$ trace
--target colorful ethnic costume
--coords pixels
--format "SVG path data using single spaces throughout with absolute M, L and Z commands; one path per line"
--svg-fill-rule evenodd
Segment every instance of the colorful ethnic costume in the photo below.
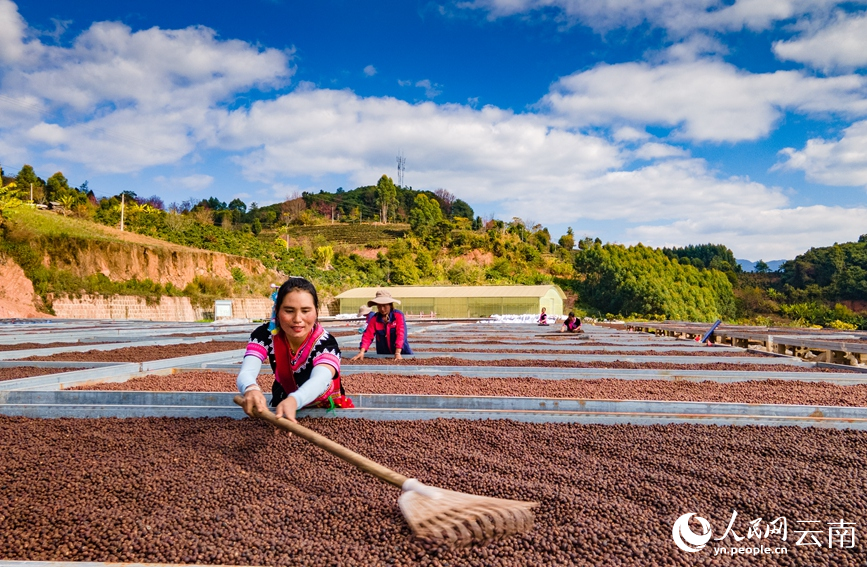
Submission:
M 299 407 L 354 408 L 350 398 L 346 397 L 340 381 L 340 351 L 336 339 L 317 322 L 297 352 L 293 353 L 282 332 L 273 333 L 267 323 L 255 329 L 252 334 L 246 350 L 241 372 L 238 377 L 238 388 L 242 393 L 250 384 L 250 375 L 254 366 L 253 384 L 263 361 L 268 359 L 275 376 L 272 392 L 271 406 L 275 407 L 290 395 L 296 398 Z M 334 376 L 328 382 L 327 377 L 331 373 L 325 368 L 316 369 L 323 364 L 334 369 Z M 304 388 L 309 381 L 309 386 Z

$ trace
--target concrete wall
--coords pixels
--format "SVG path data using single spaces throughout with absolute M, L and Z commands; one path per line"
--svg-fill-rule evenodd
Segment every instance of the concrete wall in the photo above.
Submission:
M 232 302 L 233 318 L 256 319 L 270 319 L 273 302 L 268 298 L 233 298 Z
M 143 298 L 132 296 L 116 296 L 108 297 L 83 295 L 79 298 L 54 298 L 53 307 L 57 317 L 73 319 L 134 319 L 154 321 L 195 321 L 213 317 L 213 306 L 208 309 L 193 308 L 188 297 L 162 297 L 158 303 L 148 305 Z M 233 303 L 233 318 L 244 319 L 269 319 L 271 312 L 271 301 L 266 298 L 234 298 Z

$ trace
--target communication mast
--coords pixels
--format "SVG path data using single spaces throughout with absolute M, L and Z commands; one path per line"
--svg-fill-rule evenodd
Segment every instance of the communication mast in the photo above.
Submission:
M 402 154 L 402 152 L 399 152 L 396 158 L 397 164 L 397 186 L 404 187 L 404 178 L 405 164 L 406 158 Z

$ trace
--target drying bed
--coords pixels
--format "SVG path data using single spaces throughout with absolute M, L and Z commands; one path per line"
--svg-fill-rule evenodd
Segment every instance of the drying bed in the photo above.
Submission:
M 354 361 L 344 357 L 341 364 L 350 365 L 365 365 L 390 367 L 409 366 L 437 366 L 520 367 L 562 368 L 646 369 L 662 370 L 756 371 L 767 372 L 856 372 L 852 370 L 819 368 L 804 364 L 764 364 L 716 362 L 710 363 L 692 363 L 686 364 L 662 362 L 592 361 L 541 360 L 537 358 L 476 360 L 444 356 L 426 358 L 404 357 L 401 361 L 390 358 L 368 358 Z
M 78 368 L 70 368 L 68 367 L 58 368 L 32 367 L 19 366 L 15 367 L 0 367 L 0 381 L 4 381 L 43 375 L 67 372 L 81 370 Z
M 463 340 L 435 339 L 429 335 L 422 335 L 411 344 L 419 344 L 421 345 L 434 343 L 439 344 L 462 345 L 489 345 L 493 344 L 500 345 L 545 346 L 550 345 L 552 341 L 546 340 L 521 340 L 517 339 L 509 340 L 496 339 L 484 340 Z M 620 342 L 615 343 L 609 342 L 598 342 L 588 338 L 585 340 L 575 340 L 576 336 L 568 336 L 556 342 L 565 343 L 571 342 L 579 346 L 624 346 L 624 343 Z M 652 344 L 660 345 L 659 340 Z
M 51 348 L 74 347 L 79 347 L 83 344 L 99 344 L 101 343 L 64 342 L 53 342 L 49 343 L 27 342 L 26 343 L 8 344 L 4 344 L 0 345 L 0 352 L 11 351 L 37 349 Z
M 610 356 L 614 355 L 627 356 L 677 356 L 732 357 L 762 357 L 766 358 L 774 355 L 757 351 L 735 350 L 684 350 L 678 351 L 644 350 L 640 351 L 630 350 L 583 350 L 545 349 L 539 353 L 550 354 L 581 355 L 579 356 L 595 355 Z M 529 350 L 525 348 L 521 349 L 516 348 L 508 349 L 491 349 L 449 348 L 448 352 L 463 353 L 478 353 L 519 354 L 526 355 Z M 418 347 L 413 346 L 414 352 L 442 352 L 442 348 Z
M 510 340 L 504 339 L 502 335 L 488 339 L 474 340 L 458 340 L 450 339 L 445 335 L 434 337 L 430 335 L 420 335 L 412 341 L 413 345 L 437 344 L 452 345 L 491 345 L 550 346 L 552 341 L 545 339 L 533 339 L 515 338 Z M 587 335 L 553 335 L 554 343 L 568 344 L 570 343 L 576 346 L 595 346 L 621 347 L 631 344 L 653 345 L 661 347 L 674 346 L 689 346 L 693 348 L 703 348 L 692 341 L 682 341 L 678 342 L 670 341 L 635 342 L 631 341 L 613 342 L 597 341 L 592 339 Z
M 621 380 L 612 378 L 593 380 L 568 379 L 564 380 L 542 380 L 535 378 L 469 378 L 458 375 L 428 376 L 365 373 L 345 376 L 342 382 L 347 394 L 384 394 L 458 396 L 510 396 L 599 400 L 638 400 L 716 402 L 751 404 L 797 404 L 823 406 L 867 407 L 867 385 L 852 385 L 842 386 L 825 382 L 803 382 L 778 380 L 748 381 L 728 383 L 649 380 Z M 78 386 L 70 390 L 190 392 L 236 392 L 236 375 L 224 372 L 197 370 L 165 375 L 150 375 L 133 378 L 125 382 L 111 382 Z M 268 393 L 274 380 L 273 375 L 259 375 L 258 383 Z
M 144 391 L 167 392 L 237 392 L 236 381 L 237 375 L 231 373 L 202 370 L 192 370 L 170 374 L 151 374 L 144 376 L 131 378 L 123 382 L 106 382 L 86 384 L 67 388 L 67 390 L 100 391 Z M 258 377 L 258 382 L 263 391 L 270 392 L 274 380 L 273 375 L 263 374 Z
M 303 423 L 386 466 L 436 486 L 469 493 L 539 502 L 534 530 L 526 535 L 452 550 L 414 540 L 397 507 L 398 490 L 372 478 L 299 439 L 274 432 L 260 421 L 224 419 L 35 419 L 0 417 L 0 481 L 0 557 L 10 560 L 103 561 L 260 565 L 465 565 L 469 566 L 556 565 L 755 565 L 759 559 L 752 556 L 712 557 L 712 545 L 786 547 L 788 554 L 765 558 L 779 565 L 844 566 L 865 564 L 867 553 L 859 541 L 852 550 L 827 545 L 828 523 L 844 521 L 862 533 L 867 517 L 867 433 L 843 430 L 750 427 L 523 424 L 507 421 L 442 420 L 404 423 L 310 419 Z M 743 538 L 755 518 L 788 520 L 788 539 L 783 543 L 778 535 L 736 543 L 731 535 L 692 555 L 675 547 L 671 528 L 680 516 L 692 512 L 706 518 L 719 538 L 736 511 L 732 529 Z M 798 521 L 820 522 L 822 546 L 796 546 Z
M 109 362 L 143 362 L 196 355 L 243 349 L 247 346 L 247 341 L 212 341 L 196 343 L 184 343 L 167 345 L 141 346 L 124 347 L 111 350 L 94 350 L 83 352 L 68 352 L 45 356 L 32 356 L 20 360 L 29 361 L 58 361 Z

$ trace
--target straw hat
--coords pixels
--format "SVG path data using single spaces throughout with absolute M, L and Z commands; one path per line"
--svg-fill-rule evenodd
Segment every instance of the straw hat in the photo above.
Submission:
M 401 302 L 393 298 L 388 291 L 378 290 L 375 295 L 374 299 L 367 302 L 367 307 L 372 307 L 375 305 L 390 304 L 395 303 L 400 304 Z
M 372 312 L 371 308 L 365 305 L 360 306 L 358 312 L 358 317 L 362 317 L 366 316 Z

